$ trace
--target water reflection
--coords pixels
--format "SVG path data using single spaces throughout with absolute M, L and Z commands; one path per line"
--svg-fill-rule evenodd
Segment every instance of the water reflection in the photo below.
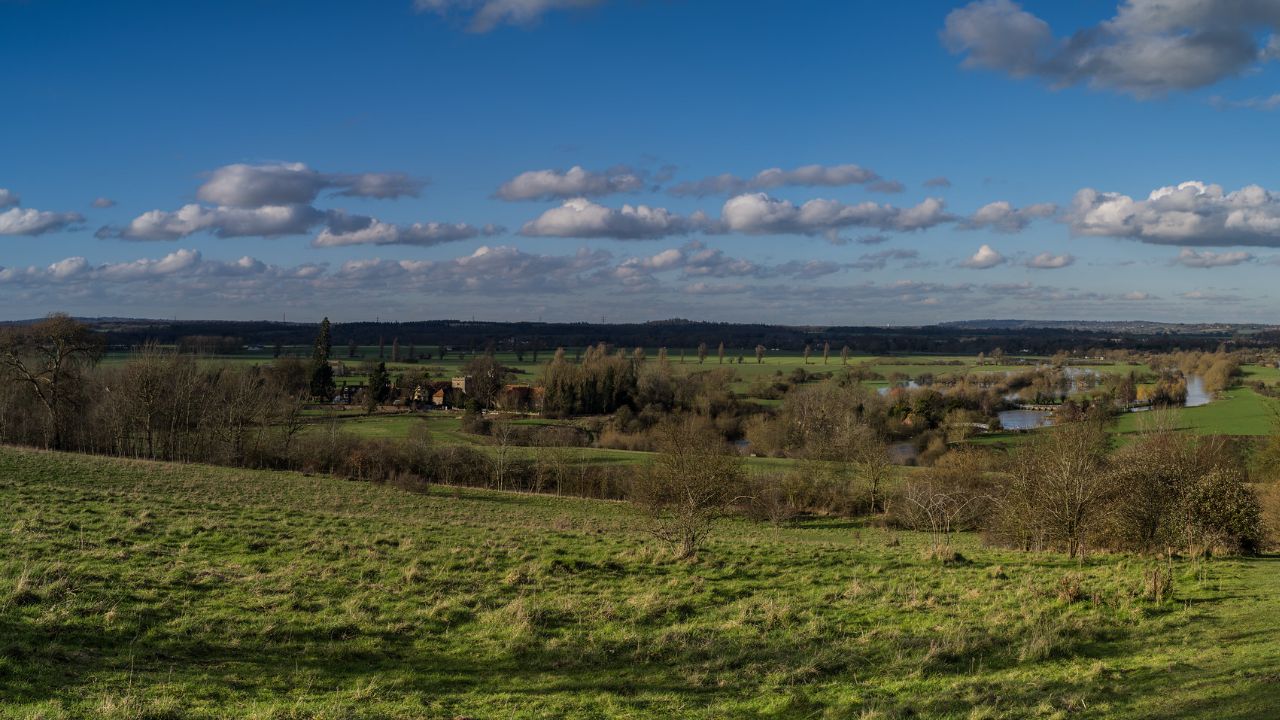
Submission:
M 1003 429 L 1016 431 L 1031 430 L 1052 425 L 1051 412 L 1042 410 L 1015 409 L 998 412 L 1000 424 Z
M 1188 378 L 1186 385 L 1186 399 L 1184 405 L 1186 407 L 1197 407 L 1205 405 L 1212 401 L 1212 394 L 1206 391 L 1203 377 L 1197 375 L 1193 375 Z

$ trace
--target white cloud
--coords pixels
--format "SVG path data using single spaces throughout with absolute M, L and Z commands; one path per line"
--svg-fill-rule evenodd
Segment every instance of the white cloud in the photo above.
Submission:
M 48 268 L 48 272 L 51 277 L 58 280 L 63 280 L 80 275 L 88 271 L 90 266 L 85 258 L 78 256 L 64 259 L 51 264 Z
M 566 200 L 560 207 L 547 210 L 537 218 L 526 223 L 521 230 L 523 235 L 584 238 L 609 238 L 623 240 L 645 240 L 685 234 L 709 227 L 707 219 L 699 213 L 686 217 L 670 212 L 666 209 L 641 205 L 623 205 L 619 210 L 603 206 L 584 198 Z
M 0 188 L 0 209 L 16 206 L 20 204 L 20 198 L 17 194 L 10 190 L 5 188 Z
M 657 287 L 657 274 L 679 271 L 681 278 L 769 278 L 776 277 L 815 278 L 841 271 L 842 265 L 830 260 L 794 260 L 775 265 L 765 265 L 742 258 L 729 256 L 719 249 L 707 247 L 699 241 L 692 241 L 679 248 L 671 248 L 649 256 L 627 257 L 608 273 L 631 289 Z
M 798 234 L 811 235 L 850 226 L 872 228 L 883 231 L 909 231 L 926 229 L 953 219 L 944 210 L 944 204 L 940 199 L 930 198 L 911 208 L 902 208 L 870 202 L 848 205 L 835 200 L 813 199 L 798 207 L 789 201 L 774 199 L 763 193 L 753 193 L 733 197 L 724 204 L 722 211 L 722 223 L 727 230 L 749 234 Z
M 877 173 L 853 164 L 826 166 L 814 164 L 787 170 L 772 168 L 761 171 L 751 178 L 743 178 L 730 174 L 724 174 L 690 182 L 681 183 L 668 190 L 671 194 L 679 196 L 701 196 L 724 194 L 735 195 L 750 191 L 766 190 L 784 186 L 829 187 L 881 182 L 877 187 L 882 192 L 901 192 L 901 184 L 894 181 L 884 181 Z
M 322 191 L 331 190 L 341 197 L 391 198 L 416 195 L 424 183 L 401 173 L 334 174 L 317 172 L 299 162 L 260 165 L 234 164 L 215 169 L 197 191 L 197 199 L 214 205 L 187 204 L 175 211 L 153 210 L 136 217 L 125 228 L 101 227 L 97 236 L 142 240 L 173 240 L 205 231 L 224 238 L 250 236 L 274 237 L 307 233 L 326 220 L 336 223 L 349 216 L 337 211 L 326 212 L 310 205 Z M 367 226 L 371 220 L 367 218 L 361 227 Z
M 594 197 L 616 193 L 631 192 L 643 189 L 645 184 L 641 174 L 629 168 L 618 168 L 603 172 L 588 171 L 580 166 L 575 166 L 566 171 L 548 169 L 524 172 L 503 184 L 496 193 L 497 197 L 508 200 L 562 199 L 581 197 Z
M 414 0 L 414 7 L 421 12 L 433 12 L 443 16 L 456 12 L 471 17 L 467 28 L 473 32 L 487 32 L 502 24 L 529 26 L 536 23 L 545 14 L 553 10 L 588 8 L 599 4 L 604 0 Z
M 937 177 L 929 178 L 922 183 L 925 188 L 948 188 L 952 186 L 951 182 L 947 177 L 939 176 Z
M 1146 292 L 1136 291 L 1132 291 L 1123 295 L 1121 299 L 1128 301 L 1145 301 L 1154 299 L 1154 296 Z
M 960 266 L 972 269 L 988 269 L 1002 264 L 1006 262 L 1004 256 L 987 244 L 983 244 L 972 256 L 965 261 Z
M 202 255 L 198 250 L 182 249 L 169 254 L 158 260 L 142 259 L 130 262 L 107 264 L 97 269 L 95 273 L 106 280 L 128 281 L 180 273 L 191 269 L 202 262 Z
M 1219 253 L 1208 251 L 1199 252 L 1185 247 L 1173 262 L 1187 267 L 1198 268 L 1208 268 L 1234 266 L 1253 261 L 1256 257 L 1251 253 L 1242 251 L 1224 252 Z
M 1148 243 L 1174 245 L 1223 245 L 1280 246 L 1280 197 L 1255 184 L 1226 194 L 1220 185 L 1192 181 L 1153 190 L 1143 201 L 1126 195 L 1087 188 L 1077 192 L 1067 219 L 1073 232 L 1079 235 L 1105 236 L 1136 239 Z
M 1026 267 L 1034 269 L 1059 269 L 1067 267 L 1075 263 L 1075 257 L 1069 254 L 1055 255 L 1048 252 L 1044 252 L 1035 256 L 1026 262 Z
M 965 55 L 964 66 L 1000 70 L 1014 77 L 1037 77 L 1058 88 L 1084 83 L 1144 98 L 1206 86 L 1241 73 L 1256 62 L 1271 59 L 1266 49 L 1274 42 L 1274 35 L 1261 42 L 1257 31 L 1280 28 L 1280 4 L 1270 0 L 1123 0 L 1110 20 L 1080 30 L 1068 39 L 1057 38 L 1048 24 L 1010 0 L 979 0 L 949 13 L 941 38 L 953 53 Z
M 326 218 L 325 213 L 307 205 L 262 206 L 253 208 L 221 207 L 210 208 L 195 204 L 189 204 L 173 212 L 154 210 L 138 216 L 122 229 L 102 228 L 97 232 L 100 237 L 116 236 L 136 240 L 174 240 L 200 232 L 210 232 L 219 237 L 262 236 L 266 237 L 305 234 Z
M 0 236 L 36 236 L 49 232 L 61 230 L 85 220 L 79 213 L 43 211 L 13 207 L 0 214 Z
M 961 227 L 965 229 L 978 229 L 985 228 L 1005 233 L 1015 233 L 1024 230 L 1033 220 L 1050 217 L 1057 212 L 1057 205 L 1050 203 L 1034 204 L 1021 209 L 1015 208 L 1007 201 L 995 201 L 982 207 L 962 223 Z
M 112 199 L 105 197 L 98 197 L 91 202 L 91 206 L 98 209 L 104 209 L 114 207 L 117 203 Z
M 571 255 L 541 255 L 528 253 L 511 246 L 482 246 L 469 255 L 443 261 L 413 260 L 362 260 L 345 262 L 333 276 L 335 282 L 357 281 L 366 288 L 373 281 L 394 282 L 402 287 L 425 291 L 476 291 L 491 294 L 522 292 L 553 293 L 570 291 L 598 284 L 602 276 L 599 271 L 611 261 L 611 255 L 604 251 L 582 249 Z

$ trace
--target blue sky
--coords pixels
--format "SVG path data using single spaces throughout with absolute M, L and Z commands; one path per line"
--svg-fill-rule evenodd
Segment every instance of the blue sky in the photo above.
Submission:
M 894 324 L 991 317 L 1271 322 L 1280 256 L 1280 180 L 1276 175 L 1280 6 L 1268 0 L 1095 0 L 1076 2 L 719 2 L 708 0 L 380 0 L 373 2 L 88 3 L 30 0 L 0 3 L 0 55 L 10 99 L 0 116 L 0 318 L 21 318 L 59 310 L 88 315 L 317 319 L 444 318 L 642 321 L 665 318 L 802 323 Z

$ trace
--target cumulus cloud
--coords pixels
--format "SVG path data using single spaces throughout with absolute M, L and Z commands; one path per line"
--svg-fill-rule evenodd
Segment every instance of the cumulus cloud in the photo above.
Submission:
M 988 269 L 1005 263 L 1006 259 L 997 251 L 987 244 L 983 244 L 971 257 L 961 263 L 961 266 L 972 269 Z
M 20 198 L 17 194 L 10 190 L 5 188 L 0 188 L 0 209 L 16 206 L 20 204 Z
M 42 211 L 26 208 L 13 207 L 0 214 L 0 236 L 36 236 L 49 232 L 61 230 L 85 220 L 79 213 L 65 212 Z
M 625 205 L 617 209 L 602 206 L 584 198 L 575 198 L 566 201 L 559 207 L 547 210 L 537 218 L 524 224 L 520 233 L 529 236 L 541 236 L 587 238 L 608 238 L 622 240 L 646 240 L 686 234 L 709 227 L 709 221 L 700 213 L 685 217 L 661 208 L 642 205 Z
M 1206 86 L 1243 72 L 1254 63 L 1270 59 L 1275 36 L 1270 34 L 1280 27 L 1280 5 L 1272 0 L 1123 0 L 1114 17 L 1065 38 L 1056 37 L 1050 25 L 1011 0 L 978 0 L 948 14 L 941 36 L 949 51 L 964 56 L 963 65 L 1002 71 L 1014 77 L 1036 77 L 1057 88 L 1081 84 L 1146 98 Z
M 132 262 L 107 264 L 98 269 L 96 273 L 105 279 L 116 280 L 134 280 L 157 276 L 170 275 L 190 270 L 202 261 L 202 254 L 198 250 L 182 249 L 169 254 L 157 260 L 147 259 L 140 259 Z
M 679 248 L 671 248 L 652 255 L 626 258 L 609 271 L 609 275 L 629 289 L 650 289 L 658 286 L 657 275 L 678 272 L 683 279 L 702 278 L 765 278 L 788 277 L 800 279 L 811 279 L 839 272 L 842 268 L 841 264 L 827 260 L 793 260 L 775 265 L 768 265 L 730 256 L 719 249 L 708 247 L 697 241 L 692 241 Z
M 785 200 L 777 200 L 763 193 L 750 193 L 731 198 L 723 205 L 721 221 L 726 230 L 750 234 L 794 234 L 813 235 L 852 226 L 870 228 L 885 231 L 904 231 L 923 230 L 954 219 L 944 211 L 944 202 L 935 198 L 930 198 L 913 207 L 903 208 L 869 202 L 850 205 L 833 200 L 819 199 L 810 200 L 799 206 Z
M 1227 194 L 1220 185 L 1191 181 L 1154 190 L 1144 200 L 1138 200 L 1126 195 L 1087 188 L 1079 191 L 1074 198 L 1067 220 L 1073 232 L 1082 235 L 1130 238 L 1153 244 L 1214 246 L 1237 245 L 1279 247 L 1280 243 L 1280 197 L 1255 184 Z
M 546 13 L 555 10 L 588 8 L 599 4 L 604 0 L 414 0 L 414 7 L 420 12 L 433 12 L 443 16 L 456 13 L 469 18 L 468 29 L 473 32 L 488 32 L 501 24 L 526 26 L 534 24 Z
M 332 277 L 338 283 L 353 281 L 366 285 L 372 281 L 395 282 L 398 286 L 427 291 L 481 291 L 492 294 L 519 292 L 564 292 L 598 284 L 599 270 L 608 265 L 612 256 L 604 251 L 582 249 L 571 255 L 544 255 L 528 253 L 511 246 L 481 246 L 469 255 L 447 260 L 355 260 L 344 263 Z
M 82 282 L 105 284 L 118 284 L 161 280 L 169 278 L 214 277 L 223 278 L 254 275 L 278 277 L 293 276 L 303 277 L 316 274 L 305 269 L 317 266 L 298 266 L 303 269 L 288 270 L 267 265 L 251 257 L 243 257 L 235 261 L 206 260 L 196 249 L 180 249 L 158 258 L 142 258 L 130 261 L 92 265 L 82 256 L 71 257 L 52 263 L 46 267 L 10 268 L 0 269 L 0 282 L 17 283 L 32 285 L 43 283 L 63 284 Z
M 1173 261 L 1173 263 L 1193 268 L 1209 268 L 1235 266 L 1252 261 L 1256 258 L 1252 253 L 1241 251 L 1225 252 L 1197 251 L 1185 247 Z
M 251 236 L 274 237 L 308 233 L 325 221 L 339 222 L 348 217 L 343 212 L 319 210 L 311 205 L 324 190 L 345 197 L 392 198 L 417 195 L 424 183 L 401 173 L 334 174 L 315 171 L 300 162 L 258 165 L 238 164 L 224 166 L 213 171 L 197 191 L 197 198 L 211 205 L 188 204 L 174 211 L 152 210 L 138 216 L 123 228 L 104 226 L 97 231 L 98 237 L 117 237 L 136 240 L 172 240 L 207 231 L 222 238 Z M 372 220 L 366 218 L 361 227 L 366 227 Z
M 505 231 L 502 227 L 491 225 L 478 227 L 463 223 L 415 223 L 408 225 L 387 223 L 374 218 L 362 216 L 349 216 L 342 213 L 330 213 L 329 223 L 312 242 L 313 247 L 334 247 L 352 245 L 402 245 L 431 246 L 498 234 Z
M 826 166 L 814 164 L 787 170 L 772 168 L 761 171 L 751 178 L 743 178 L 728 173 L 690 182 L 681 183 L 669 189 L 670 194 L 681 196 L 734 195 L 751 191 L 766 190 L 783 186 L 830 187 L 858 184 L 879 183 L 876 187 L 883 192 L 901 192 L 901 183 L 883 180 L 877 173 L 853 164 Z
M 923 186 L 927 188 L 948 188 L 952 186 L 951 182 L 948 178 L 941 176 L 930 178 L 923 182 Z
M 114 207 L 117 203 L 112 199 L 105 197 L 98 197 L 91 202 L 91 207 L 99 209 L 104 209 Z
M 188 204 L 176 211 L 151 210 L 133 219 L 126 227 L 118 229 L 109 227 L 100 228 L 98 237 L 118 237 L 134 240 L 174 240 L 201 232 L 210 232 L 221 238 L 251 236 L 274 237 L 307 233 L 326 218 L 325 213 L 307 205 L 285 205 L 250 208 L 230 207 L 207 207 L 196 204 Z
M 1030 259 L 1025 263 L 1027 268 L 1036 269 L 1059 269 L 1067 267 L 1074 264 L 1075 260 L 1074 256 L 1067 254 L 1057 255 L 1047 252 L 1043 252 Z
M 996 201 L 983 206 L 961 224 L 962 229 L 989 229 L 1004 233 L 1016 233 L 1025 229 L 1033 220 L 1050 217 L 1057 212 L 1057 205 L 1050 203 L 1040 203 L 1021 208 L 1015 208 L 1007 201 Z
M 385 199 L 418 195 L 424 183 L 401 173 L 377 173 L 339 174 L 318 172 L 301 163 L 279 163 L 275 164 L 232 164 L 214 170 L 197 191 L 197 198 L 210 204 L 240 208 L 254 208 L 312 203 L 320 193 L 326 190 L 337 190 L 336 195 Z
M 505 200 L 563 199 L 581 197 L 595 197 L 617 193 L 638 191 L 644 188 L 645 183 L 642 174 L 629 168 L 622 167 L 603 172 L 594 172 L 586 170 L 580 166 L 575 166 L 566 171 L 548 169 L 524 172 L 503 184 L 496 192 L 496 196 Z

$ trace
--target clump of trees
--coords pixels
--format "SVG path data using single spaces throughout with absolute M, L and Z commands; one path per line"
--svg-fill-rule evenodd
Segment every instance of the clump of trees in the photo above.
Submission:
M 632 403 L 637 387 L 636 363 L 622 351 L 610 352 L 607 346 L 602 343 L 586 349 L 580 362 L 572 362 L 566 356 L 563 348 L 558 349 L 543 373 L 544 401 L 544 412 L 551 416 L 608 413 Z
M 1015 454 L 1008 476 L 997 496 L 988 534 L 996 542 L 1026 549 L 1063 551 L 1074 557 L 1095 549 L 1173 552 L 1201 555 L 1214 551 L 1251 552 L 1259 548 L 1264 535 L 1258 498 L 1250 488 L 1243 460 L 1220 439 L 1190 436 L 1159 426 L 1145 432 L 1130 446 L 1109 455 L 1105 429 L 1097 422 L 1071 423 L 1041 434 Z

